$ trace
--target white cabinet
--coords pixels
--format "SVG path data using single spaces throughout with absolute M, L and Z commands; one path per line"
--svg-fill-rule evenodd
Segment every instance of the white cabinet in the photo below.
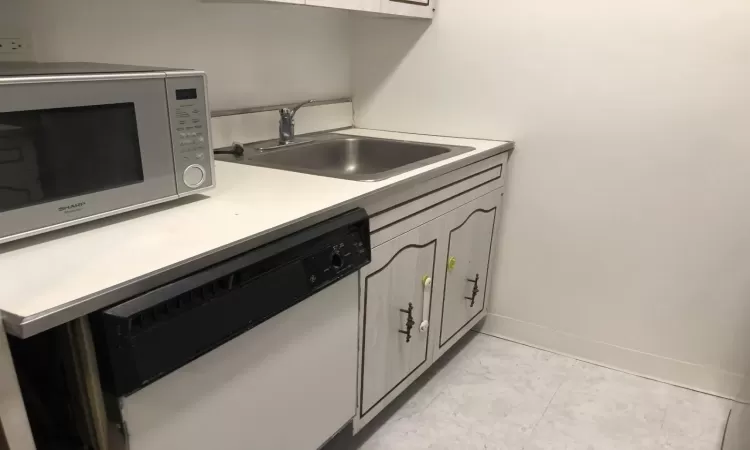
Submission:
M 502 198 L 502 165 L 485 170 L 467 181 L 468 185 L 454 184 L 393 208 L 387 208 L 380 216 L 388 219 L 371 218 L 372 236 L 372 262 L 360 271 L 360 341 L 357 414 L 354 421 L 354 428 L 357 432 L 387 406 L 432 364 L 486 315 L 487 309 L 486 297 L 491 281 Z M 467 189 L 462 193 L 454 194 L 456 188 Z
M 373 249 L 372 262 L 360 272 L 360 308 L 363 313 L 361 320 L 361 363 L 359 407 L 360 418 L 373 416 L 428 366 L 430 345 L 428 324 L 432 301 L 435 296 L 432 280 L 435 276 L 438 259 L 438 241 L 442 224 L 432 222 L 417 228 Z
M 276 3 L 306 5 L 306 0 L 200 0 L 204 3 Z
M 202 0 L 203 2 L 216 3 L 275 3 L 294 4 L 364 12 L 378 15 L 391 16 L 397 16 L 417 18 L 432 18 L 434 14 L 436 0 L 330 0 Z
M 380 12 L 381 6 L 380 4 L 381 0 L 306 0 L 305 4 L 312 6 L 326 7 L 340 9 L 369 12 Z
M 381 13 L 386 14 L 422 18 L 432 18 L 434 15 L 436 0 L 380 0 L 381 4 Z
M 448 245 L 447 259 L 444 265 L 445 275 L 445 287 L 440 312 L 439 337 L 436 350 L 436 358 L 443 354 L 456 340 L 466 332 L 470 323 L 482 313 L 486 311 L 486 299 L 492 252 L 494 244 L 494 233 L 497 223 L 499 204 L 495 198 L 485 198 L 469 203 L 447 215 L 444 221 L 449 228 L 447 237 Z

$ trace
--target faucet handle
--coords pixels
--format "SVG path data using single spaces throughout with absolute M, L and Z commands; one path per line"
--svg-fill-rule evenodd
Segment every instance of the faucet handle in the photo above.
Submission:
M 281 116 L 292 120 L 300 108 L 304 106 L 314 102 L 314 100 L 308 100 L 297 105 L 290 108 L 288 107 L 281 108 L 279 112 L 280 112 Z

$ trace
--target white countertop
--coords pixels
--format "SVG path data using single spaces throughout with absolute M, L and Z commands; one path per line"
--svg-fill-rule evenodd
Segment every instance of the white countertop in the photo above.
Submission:
M 201 195 L 85 224 L 0 246 L 0 271 L 3 275 L 3 285 L 0 291 L 0 309 L 7 320 L 12 318 L 14 322 L 26 321 L 90 299 L 114 288 L 198 258 L 204 255 L 262 235 L 381 190 L 395 183 L 498 147 L 505 142 L 429 136 L 359 129 L 350 129 L 342 133 L 449 145 L 472 146 L 476 150 L 378 182 L 359 182 L 217 161 L 216 165 L 217 187 Z

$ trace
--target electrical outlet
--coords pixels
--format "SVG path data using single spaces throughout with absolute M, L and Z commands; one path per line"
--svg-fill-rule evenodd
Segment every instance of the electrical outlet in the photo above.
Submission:
M 0 54 L 7 53 L 16 54 L 25 53 L 27 50 L 25 41 L 21 38 L 0 38 Z

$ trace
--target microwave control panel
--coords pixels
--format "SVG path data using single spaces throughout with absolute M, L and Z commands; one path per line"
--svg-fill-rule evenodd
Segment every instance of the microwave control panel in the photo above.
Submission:
M 184 76 L 167 76 L 166 85 L 171 128 L 173 152 L 178 195 L 213 186 L 213 154 L 210 141 L 209 126 L 209 115 L 206 104 L 204 76 L 193 74 Z

